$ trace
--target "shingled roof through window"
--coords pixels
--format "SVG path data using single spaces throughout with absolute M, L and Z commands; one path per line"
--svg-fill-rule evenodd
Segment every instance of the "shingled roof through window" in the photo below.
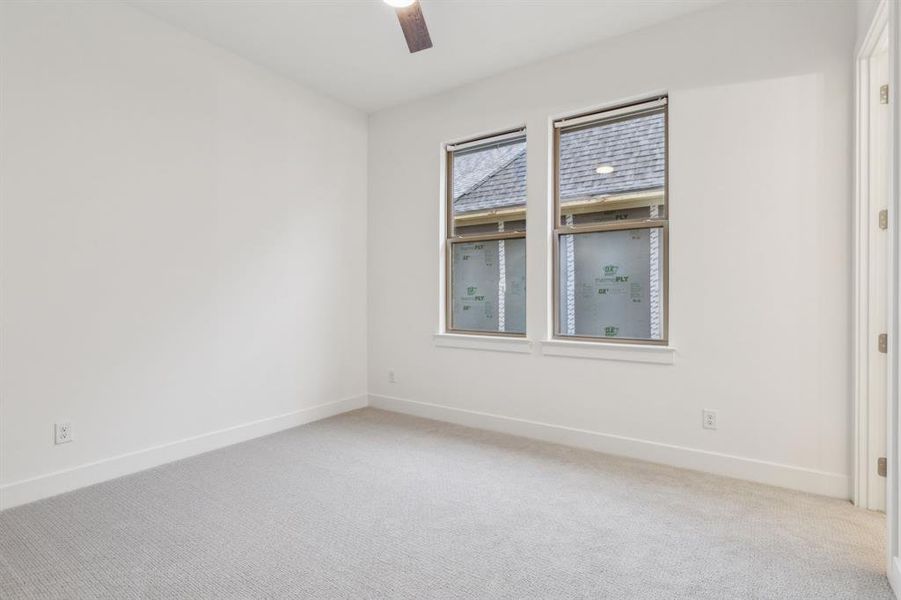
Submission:
M 664 184 L 665 161 L 664 152 L 664 116 L 660 112 L 634 118 L 575 130 L 562 132 L 560 142 L 560 173 L 561 199 L 565 201 L 596 196 L 628 193 L 662 188 Z M 458 214 L 525 205 L 526 152 L 525 142 L 456 156 L 454 164 L 454 210 Z M 595 170 L 602 164 L 614 166 L 613 174 L 600 175 Z

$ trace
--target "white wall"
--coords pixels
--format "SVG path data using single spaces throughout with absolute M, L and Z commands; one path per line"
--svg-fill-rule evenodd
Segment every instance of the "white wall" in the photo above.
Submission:
M 375 405 L 584 444 L 598 448 L 848 498 L 851 464 L 850 315 L 851 305 L 852 63 L 855 38 L 855 6 L 851 3 L 794 3 L 731 3 L 445 93 L 371 115 L 369 132 L 368 291 L 369 390 Z M 439 147 L 441 142 L 526 123 L 529 137 L 528 329 L 531 339 L 542 340 L 548 333 L 548 117 L 661 90 L 670 94 L 671 342 L 678 350 L 674 366 L 606 361 L 435 347 L 432 338 L 439 326 Z M 701 429 L 701 408 L 719 410 L 719 430 Z M 398 383 L 388 383 L 387 370 L 395 369 Z
M 7 506 L 299 422 L 365 402 L 366 117 L 119 3 L 1 3 L 0 7 L 2 223 L 0 227 L 3 381 L 0 390 L 0 491 Z M 53 446 L 52 423 L 70 419 L 76 441 L 65 446 Z M 162 448 L 166 444 L 234 427 L 226 432 Z

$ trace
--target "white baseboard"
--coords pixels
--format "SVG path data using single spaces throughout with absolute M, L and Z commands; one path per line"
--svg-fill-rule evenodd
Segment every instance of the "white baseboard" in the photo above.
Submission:
M 683 468 L 700 471 L 843 499 L 850 499 L 850 476 L 838 473 L 832 473 L 644 440 L 486 413 L 379 395 L 369 395 L 369 406 L 376 408 L 483 429 L 505 433 Z
M 483 429 L 505 433 L 673 466 L 701 471 L 848 500 L 850 493 L 850 478 L 846 475 L 815 470 L 591 431 L 380 395 L 355 397 L 312 407 L 93 462 L 68 469 L 0 486 L 0 510 L 9 508 L 153 467 L 367 406 Z
M 360 396 L 318 405 L 293 412 L 275 416 L 124 454 L 71 468 L 0 486 L 0 510 L 9 508 L 171 462 L 315 421 L 367 406 L 367 396 Z
M 897 557 L 891 557 L 888 572 L 887 574 L 892 591 L 895 593 L 896 597 L 901 597 L 901 563 Z

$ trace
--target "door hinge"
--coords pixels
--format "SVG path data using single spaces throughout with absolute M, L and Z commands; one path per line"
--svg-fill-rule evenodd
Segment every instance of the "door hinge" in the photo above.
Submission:
M 889 104 L 889 84 L 883 84 L 879 89 L 879 98 L 881 104 Z
M 878 335 L 878 351 L 881 353 L 887 353 L 888 344 L 887 333 L 883 333 Z
M 887 209 L 881 209 L 878 214 L 878 225 L 881 230 L 886 230 L 888 227 L 888 213 Z
M 880 457 L 877 461 L 877 474 L 882 477 L 887 477 L 887 457 Z

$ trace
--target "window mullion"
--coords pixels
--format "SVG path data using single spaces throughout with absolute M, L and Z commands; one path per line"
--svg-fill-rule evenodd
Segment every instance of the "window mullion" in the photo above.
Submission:
M 466 242 L 489 241 L 525 238 L 527 234 L 523 231 L 510 231 L 508 232 L 489 233 L 469 234 L 465 234 L 447 238 L 448 243 Z
M 587 233 L 601 231 L 610 231 L 640 229 L 651 229 L 664 227 L 668 226 L 668 219 L 648 219 L 640 221 L 631 221 L 627 220 L 619 221 L 614 221 L 558 227 L 553 231 L 557 234 L 570 234 Z

